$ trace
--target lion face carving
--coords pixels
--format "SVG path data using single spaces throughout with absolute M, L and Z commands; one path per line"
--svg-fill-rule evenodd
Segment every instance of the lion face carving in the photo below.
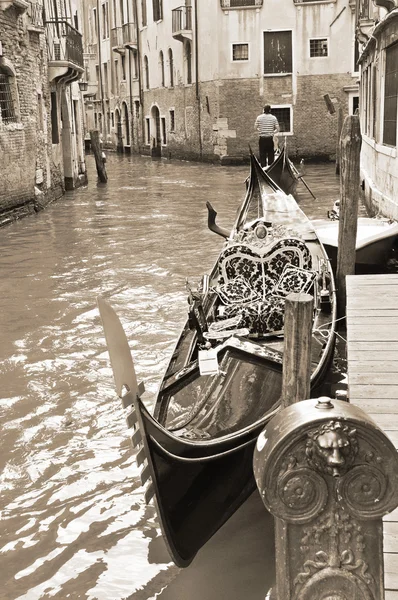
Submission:
M 309 432 L 306 447 L 306 454 L 309 465 L 318 471 L 337 477 L 345 473 L 353 465 L 358 449 L 358 443 L 356 435 L 356 429 L 352 429 L 347 425 L 340 421 L 330 421 L 322 425 L 317 429 Z

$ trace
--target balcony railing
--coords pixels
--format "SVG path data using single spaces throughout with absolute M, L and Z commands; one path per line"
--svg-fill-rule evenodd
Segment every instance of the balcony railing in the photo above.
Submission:
M 172 10 L 172 34 L 175 35 L 185 31 L 192 31 L 192 6 L 182 6 Z
M 112 28 L 111 29 L 111 33 L 110 37 L 111 41 L 111 46 L 113 49 L 118 48 L 123 48 L 123 36 L 122 27 L 114 27 Z
M 137 44 L 137 36 L 136 27 L 135 23 L 127 23 L 123 25 L 123 42 L 124 46 L 136 46 Z
M 66 20 L 47 20 L 45 23 L 47 32 L 48 50 L 49 59 L 51 67 L 66 67 L 81 73 L 84 69 L 83 50 L 82 34 L 68 23 Z
M 234 8 L 257 7 L 262 6 L 263 4 L 263 0 L 220 0 L 221 4 L 221 8 L 225 9 Z

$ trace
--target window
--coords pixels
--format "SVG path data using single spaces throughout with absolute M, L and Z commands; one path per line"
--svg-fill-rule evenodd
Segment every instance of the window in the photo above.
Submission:
M 383 125 L 383 143 L 390 146 L 396 146 L 397 112 L 398 103 L 397 102 L 398 88 L 397 84 L 398 72 L 398 43 L 396 43 L 386 48 L 385 81 L 384 108 Z
M 164 56 L 162 51 L 160 51 L 159 58 L 160 74 L 161 82 L 161 86 L 163 87 L 165 86 L 165 82 L 164 63 Z
M 264 34 L 264 74 L 267 75 L 292 73 L 292 31 L 266 31 Z
M 279 124 L 281 134 L 282 133 L 292 133 L 291 112 L 291 106 L 275 106 L 277 107 L 272 107 L 271 112 L 277 119 Z
M 147 56 L 144 56 L 144 69 L 145 85 L 146 89 L 149 89 L 149 67 L 148 60 Z
M 167 143 L 166 132 L 166 120 L 163 116 L 161 119 L 162 143 L 164 145 L 168 144 Z
M 142 21 L 142 25 L 143 27 L 147 25 L 147 11 L 146 0 L 141 0 L 141 9 Z
M 148 117 L 145 119 L 146 125 L 146 142 L 149 146 L 150 142 L 150 120 Z
M 249 6 L 262 5 L 254 0 L 229 0 L 229 6 L 233 8 L 236 8 Z M 225 7 L 227 7 L 226 4 Z
M 356 114 L 356 111 L 359 110 L 359 97 L 357 96 L 353 96 L 352 99 L 352 114 Z
M 58 116 L 57 97 L 56 92 L 51 92 L 51 115 L 52 137 L 52 144 L 59 144 L 59 135 L 58 120 Z
M 115 124 L 114 117 L 114 113 L 112 110 L 111 115 L 111 120 L 112 128 L 114 128 Z
M 174 68 L 173 59 L 173 53 L 171 49 L 168 50 L 169 62 L 169 73 L 170 83 L 170 87 L 173 87 L 174 85 L 174 79 L 173 72 Z
M 16 122 L 17 120 L 15 110 L 15 104 L 13 96 L 13 89 L 14 77 L 5 69 L 0 67 L 0 121 L 6 124 L 12 122 Z
M 359 70 L 358 62 L 360 53 L 359 46 L 359 42 L 357 38 L 355 36 L 354 45 L 354 66 L 353 70 L 354 72 L 358 72 Z
M 140 113 L 140 102 L 136 100 L 135 102 L 134 100 L 135 114 L 135 118 L 137 118 L 138 120 Z
M 170 110 L 169 112 L 170 120 L 170 131 L 173 132 L 175 131 L 175 112 L 174 110 Z
M 163 13 L 162 0 L 152 0 L 153 6 L 153 19 L 154 21 L 158 21 L 162 19 L 163 17 Z
M 114 64 L 115 68 L 114 73 L 115 77 L 114 81 L 115 81 L 114 93 L 117 95 L 119 91 L 119 77 L 118 60 L 115 60 Z
M 97 25 L 97 12 L 95 8 L 93 10 L 93 32 L 92 30 L 93 39 L 94 43 L 96 41 L 98 36 Z
M 108 67 L 107 63 L 105 63 L 103 64 L 104 82 L 104 88 L 103 93 L 104 91 L 104 97 L 107 98 L 109 94 L 108 85 Z
M 102 38 L 105 39 L 108 37 L 107 32 L 107 16 L 106 3 L 102 4 Z
M 120 23 L 123 24 L 125 23 L 124 10 L 124 0 L 120 0 Z
M 121 59 L 122 75 L 122 80 L 126 80 L 126 76 L 125 59 L 125 55 L 121 55 Z
M 192 56 L 191 45 L 190 41 L 187 41 L 186 44 L 185 48 L 186 66 L 186 74 L 187 84 L 191 84 L 192 82 Z
M 232 44 L 232 60 L 235 61 L 247 61 L 249 58 L 249 47 L 248 43 L 241 43 L 237 44 Z
M 323 57 L 328 57 L 328 41 L 326 38 L 318 39 L 309 39 L 310 49 L 310 58 Z

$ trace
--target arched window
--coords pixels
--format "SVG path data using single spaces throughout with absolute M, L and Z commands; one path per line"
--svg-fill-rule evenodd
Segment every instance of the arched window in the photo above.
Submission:
M 164 56 L 162 51 L 160 51 L 159 58 L 160 71 L 161 85 L 163 88 L 165 85 L 165 81 L 164 62 Z
M 16 89 L 15 84 L 15 78 L 11 72 L 6 68 L 0 65 L 0 121 L 5 124 L 17 121 L 17 116 L 15 92 Z
M 168 51 L 169 65 L 169 73 L 170 83 L 170 87 L 174 87 L 174 77 L 173 73 L 174 69 L 173 58 L 173 53 L 171 47 Z
M 187 84 L 191 84 L 192 82 L 192 55 L 191 44 L 189 40 L 186 43 L 185 54 L 186 52 L 186 66 Z
M 144 56 L 144 67 L 145 85 L 146 89 L 149 89 L 149 67 L 148 60 L 147 56 Z

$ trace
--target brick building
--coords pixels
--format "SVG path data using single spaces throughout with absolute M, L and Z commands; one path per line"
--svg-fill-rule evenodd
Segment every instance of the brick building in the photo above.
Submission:
M 71 24 L 72 15 L 61 7 L 63 3 L 54 3 L 50 0 L 45 4 L 23 0 L 0 1 L 0 158 L 2 183 L 0 187 L 0 225 L 44 208 L 48 203 L 61 196 L 66 188 L 72 188 L 86 180 L 83 147 L 83 112 L 79 85 L 75 83 L 83 71 L 82 45 L 81 36 Z M 58 12 L 54 18 L 53 8 L 57 5 Z M 81 59 L 79 64 L 79 41 Z
M 248 144 L 257 145 L 253 124 L 264 103 L 270 103 L 286 135 L 290 156 L 331 157 L 335 152 L 337 137 L 337 116 L 328 113 L 324 99 L 326 93 L 346 114 L 354 111 L 358 104 L 358 74 L 356 70 L 355 17 L 355 0 L 185 0 L 183 7 L 180 0 L 89 0 L 85 5 L 85 39 L 88 62 L 91 77 L 103 82 L 86 105 L 93 122 L 101 124 L 108 142 L 122 149 L 186 158 L 226 161 L 246 157 Z M 97 54 L 100 46 L 102 58 Z

